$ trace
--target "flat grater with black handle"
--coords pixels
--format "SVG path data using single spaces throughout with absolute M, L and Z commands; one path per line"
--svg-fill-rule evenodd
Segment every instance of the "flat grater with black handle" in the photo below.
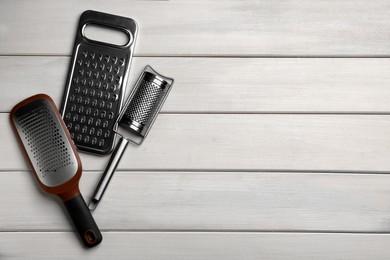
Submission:
M 99 244 L 102 240 L 102 236 L 79 190 L 78 184 L 82 172 L 82 168 L 80 159 L 64 123 L 52 100 L 48 95 L 40 94 L 31 97 L 17 104 L 12 110 L 10 116 L 11 124 L 33 173 L 41 188 L 48 193 L 59 196 L 63 202 L 69 214 L 81 240 L 86 247 L 93 247 Z
M 165 101 L 173 84 L 174 80 L 157 73 L 150 66 L 146 66 L 127 100 L 116 122 L 117 128 L 116 133 L 121 137 L 98 184 L 88 205 L 90 210 L 95 210 L 102 197 L 125 150 L 129 142 L 140 145 L 146 137 Z
M 114 123 L 119 114 L 128 78 L 137 32 L 137 23 L 132 19 L 113 15 L 89 10 L 84 12 L 80 18 L 64 95 L 61 109 L 61 113 L 76 147 L 80 150 L 102 155 L 110 153 L 113 148 L 115 136 L 113 132 Z M 84 31 L 87 25 L 92 25 L 119 31 L 125 33 L 129 41 L 123 46 L 92 40 L 86 37 Z

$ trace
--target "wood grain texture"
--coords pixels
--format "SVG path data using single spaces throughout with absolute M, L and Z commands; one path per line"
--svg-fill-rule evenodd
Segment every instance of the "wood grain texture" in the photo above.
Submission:
M 319 113 L 389 113 L 390 79 L 390 59 L 317 59 L 231 58 L 171 58 L 141 57 L 133 59 L 127 94 L 134 85 L 145 64 L 149 64 L 161 73 L 175 78 L 175 84 L 163 108 L 162 112 L 177 113 L 225 113 Z M 9 112 L 13 106 L 21 100 L 37 93 L 47 93 L 60 105 L 67 75 L 69 57 L 24 57 L 0 57 L 0 76 L 2 83 L 0 87 L 3 91 L 0 106 L 0 112 Z
M 23 259 L 27 258 L 32 260 L 53 259 L 127 259 L 148 260 L 152 259 L 167 260 L 189 260 L 224 259 L 228 260 L 239 259 L 253 260 L 258 259 L 275 259 L 280 260 L 289 259 L 293 260 L 334 259 L 357 260 L 376 259 L 380 260 L 390 258 L 390 251 L 388 246 L 390 242 L 390 236 L 377 234 L 373 235 L 357 234 L 325 234 L 271 233 L 174 233 L 138 232 L 134 233 L 122 232 L 103 232 L 104 242 L 97 248 L 86 250 L 79 246 L 76 236 L 72 233 L 54 232 L 56 233 L 0 233 L 0 258 L 4 260 Z M 46 245 L 43 251 L 42 244 Z
M 157 230 L 184 231 L 188 230 L 209 231 L 263 231 L 370 232 L 390 232 L 389 212 L 390 206 L 390 176 L 373 174 L 295 173 L 237 172 L 128 172 L 117 171 L 114 176 L 102 201 L 93 215 L 100 228 L 107 231 L 140 230 Z M 41 192 L 30 172 L 0 172 L 2 182 L 0 186 L 2 193 L 9 196 L 0 196 L 0 204 L 4 210 L 0 216 L 0 231 L 19 231 L 72 230 L 59 201 L 48 195 Z M 81 182 L 81 191 L 88 202 L 102 172 L 84 172 Z
M 197 55 L 208 56 L 216 55 L 239 56 L 272 56 L 276 55 L 291 56 L 381 56 L 390 54 L 390 21 L 388 17 L 390 2 L 383 0 L 355 0 L 341 1 L 335 0 L 317 1 L 303 0 L 281 1 L 252 1 L 248 0 L 240 1 L 231 0 L 227 1 L 130 1 L 126 0 L 106 1 L 55 1 L 46 0 L 34 1 L 21 1 L 7 0 L 0 3 L 1 14 L 0 21 L 0 54 L 52 54 L 69 55 L 73 46 L 76 27 L 80 15 L 84 10 L 92 9 L 134 18 L 139 24 L 139 36 L 135 51 L 136 55 L 180 56 Z
M 127 0 L 96 1 L 2 0 L 0 4 L 0 239 L 0 259 L 140 259 L 179 260 L 234 259 L 390 259 L 390 160 L 390 93 L 388 72 L 390 68 L 390 2 L 383 0 L 264 1 L 242 0 L 131 1 Z M 134 18 L 140 27 L 127 93 L 144 67 L 148 63 L 160 72 L 176 79 L 173 90 L 145 143 L 139 147 L 129 145 L 101 203 L 93 215 L 104 233 L 104 242 L 97 248 L 88 251 L 82 248 L 59 201 L 41 191 L 30 173 L 9 125 L 8 112 L 20 100 L 37 93 L 48 93 L 58 105 L 61 99 L 79 16 L 87 8 Z M 87 202 L 109 158 L 80 154 L 85 170 L 79 187 Z
M 390 134 L 390 115 L 378 115 L 374 116 L 362 115 L 260 115 L 248 114 L 244 115 L 208 114 L 162 114 L 157 118 L 156 122 L 142 146 L 129 145 L 117 169 L 126 170 L 148 169 L 157 170 L 175 170 L 179 169 L 200 170 L 261 170 L 350 171 L 373 171 L 390 172 Z M 9 124 L 8 114 L 2 113 L 0 117 L 0 158 L 3 158 L 2 169 L 7 170 L 26 170 L 27 166 Z M 82 153 L 81 157 L 84 170 L 103 170 L 109 158 Z

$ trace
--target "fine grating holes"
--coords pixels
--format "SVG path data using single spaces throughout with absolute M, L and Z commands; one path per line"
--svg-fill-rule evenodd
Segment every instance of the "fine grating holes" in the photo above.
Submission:
M 154 83 L 149 81 L 144 80 L 141 84 L 127 108 L 123 118 L 128 121 L 135 121 L 143 125 L 145 125 L 148 121 L 148 120 L 152 119 L 157 109 L 157 106 L 162 95 L 162 91 L 161 87 Z
M 22 129 L 22 131 L 27 142 L 28 148 L 33 156 L 32 160 L 35 160 L 37 167 L 38 165 L 39 173 L 43 179 L 65 167 L 73 163 L 69 151 L 61 137 L 60 131 L 52 117 L 47 104 L 43 102 L 43 104 L 18 117 L 15 118 Z

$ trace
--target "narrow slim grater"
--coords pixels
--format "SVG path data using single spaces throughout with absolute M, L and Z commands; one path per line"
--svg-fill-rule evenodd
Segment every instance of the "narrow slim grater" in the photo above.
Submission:
M 96 188 L 88 205 L 90 210 L 95 210 L 102 197 L 129 142 L 140 145 L 146 137 L 158 115 L 169 93 L 174 82 L 174 79 L 159 74 L 148 65 L 144 69 L 131 92 L 116 122 L 118 126 L 115 131 L 120 137 L 117 145 L 111 156 L 107 166 Z
M 115 125 L 115 121 L 119 114 L 121 107 L 128 78 L 133 51 L 137 33 L 137 27 L 136 22 L 132 19 L 99 12 L 93 11 L 86 11 L 81 15 L 78 28 L 61 109 L 61 114 L 76 146 L 80 150 L 100 154 L 108 154 L 112 151 L 114 142 L 115 135 L 113 132 Z M 125 45 L 121 46 L 89 39 L 84 34 L 85 27 L 89 24 L 121 31 L 127 35 L 128 41 Z

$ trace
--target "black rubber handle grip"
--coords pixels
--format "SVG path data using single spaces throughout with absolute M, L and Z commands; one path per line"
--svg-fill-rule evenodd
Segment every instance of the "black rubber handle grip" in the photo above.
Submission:
M 79 235 L 83 243 L 87 247 L 93 247 L 99 244 L 102 240 L 102 235 L 91 214 L 81 194 L 80 194 L 75 197 L 69 200 L 64 202 L 64 204 L 68 212 Z

